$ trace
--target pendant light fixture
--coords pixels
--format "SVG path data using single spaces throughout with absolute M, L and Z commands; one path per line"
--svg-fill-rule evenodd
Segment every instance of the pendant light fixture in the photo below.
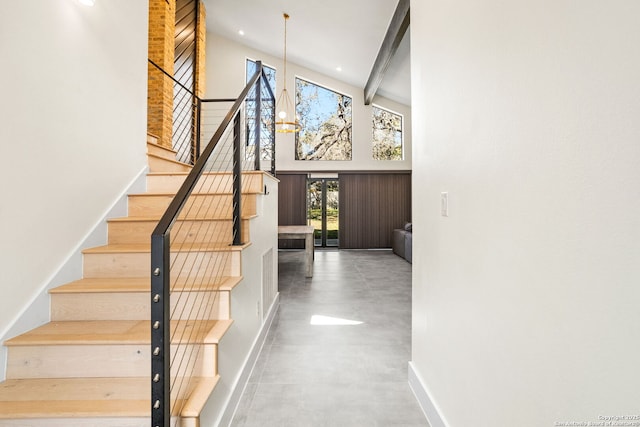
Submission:
M 284 13 L 284 53 L 283 68 L 284 74 L 283 85 L 283 89 L 278 98 L 276 105 L 276 109 L 278 116 L 276 122 L 276 132 L 285 133 L 292 133 L 301 131 L 301 126 L 297 117 L 295 107 L 289 96 L 287 89 L 287 35 L 287 21 L 289 17 L 288 13 Z

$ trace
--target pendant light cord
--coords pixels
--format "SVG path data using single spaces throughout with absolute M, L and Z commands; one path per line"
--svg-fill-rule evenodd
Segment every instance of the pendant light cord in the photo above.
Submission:
M 286 92 L 287 82 L 287 20 L 289 19 L 289 15 L 286 13 L 283 14 L 285 20 L 284 24 L 284 79 L 284 89 Z

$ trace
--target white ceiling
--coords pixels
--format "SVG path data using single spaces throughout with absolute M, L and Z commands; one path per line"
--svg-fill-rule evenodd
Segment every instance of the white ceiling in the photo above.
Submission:
M 283 54 L 284 28 L 283 11 L 290 15 L 287 25 L 287 51 L 288 61 L 317 71 L 360 88 L 364 89 L 397 4 L 397 0 L 204 0 L 207 12 L 207 30 L 266 53 L 281 58 Z M 379 88 L 378 94 L 410 106 L 410 70 L 409 33 L 408 30 Z M 246 35 L 240 36 L 238 30 L 243 30 Z M 342 71 L 337 71 L 336 67 L 341 67 Z

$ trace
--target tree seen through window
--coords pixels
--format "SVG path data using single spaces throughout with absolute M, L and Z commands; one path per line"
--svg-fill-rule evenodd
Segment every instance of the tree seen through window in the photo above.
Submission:
M 373 107 L 373 131 L 372 146 L 373 158 L 376 160 L 403 160 L 402 115 L 374 106 Z
M 301 131 L 296 134 L 296 147 L 295 160 L 352 160 L 352 98 L 302 79 L 296 77 L 296 112 L 302 126 Z

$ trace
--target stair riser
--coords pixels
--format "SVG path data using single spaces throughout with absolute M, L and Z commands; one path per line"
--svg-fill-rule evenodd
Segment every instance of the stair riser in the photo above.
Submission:
M 147 155 L 148 163 L 150 172 L 188 172 L 192 169 L 189 165 L 178 163 L 165 158 L 152 156 Z
M 176 161 L 176 154 L 174 151 L 159 145 L 148 140 L 147 147 L 147 153 L 156 156 L 170 160 Z
M 97 344 L 95 345 L 52 345 L 30 346 L 12 346 L 8 347 L 7 370 L 7 379 L 52 378 L 73 377 L 77 378 L 140 377 L 148 375 L 151 364 L 151 351 L 150 344 Z M 182 376 L 187 372 L 194 372 L 194 376 L 216 376 L 217 356 L 217 344 L 183 345 L 176 347 L 172 346 L 172 358 L 185 361 L 176 372 L 172 372 L 172 376 Z
M 219 195 L 193 195 L 191 199 L 187 202 L 182 210 L 181 218 L 209 218 L 222 219 L 231 218 L 233 214 L 233 196 L 229 194 L 223 194 Z M 128 199 L 128 208 L 129 216 L 136 217 L 146 217 L 159 218 L 165 213 L 174 196 L 162 195 L 144 194 L 146 195 L 131 195 Z M 242 216 L 252 216 L 256 214 L 256 200 L 257 198 L 255 194 L 244 194 L 241 200 Z
M 150 318 L 150 298 L 149 293 L 80 293 L 76 294 L 51 294 L 51 321 L 113 320 L 145 320 Z M 217 292 L 192 292 L 181 297 L 174 294 L 171 299 L 171 311 L 175 313 L 174 318 L 182 320 L 203 320 L 230 319 L 230 297 L 228 291 L 219 291 Z M 199 308 L 191 314 L 191 310 L 183 310 L 184 306 L 188 307 L 195 306 Z
M 241 253 L 237 251 L 208 251 L 204 252 L 172 253 L 172 266 L 195 266 L 191 268 L 182 268 L 178 271 L 172 271 L 171 278 L 194 278 L 226 276 L 241 276 Z M 149 253 L 84 253 L 84 277 L 90 278 L 97 277 L 149 277 L 151 269 Z
M 231 174 L 216 174 L 212 175 L 206 175 L 200 179 L 193 192 L 216 193 L 231 193 L 233 190 L 233 182 Z M 149 175 L 147 178 L 147 191 L 160 193 L 165 192 L 173 193 L 177 192 L 185 179 L 185 175 Z M 263 182 L 261 174 L 244 174 L 242 177 L 242 191 L 248 193 L 263 193 Z
M 195 243 L 215 243 L 230 244 L 233 240 L 233 224 L 231 220 L 221 221 L 210 221 L 202 220 L 200 221 L 179 221 L 174 224 L 171 234 L 171 241 L 174 243 L 178 242 Z M 149 243 L 151 235 L 157 224 L 157 221 L 118 221 L 114 222 L 109 222 L 109 244 L 126 244 Z M 249 242 L 249 220 L 242 220 L 242 242 Z

